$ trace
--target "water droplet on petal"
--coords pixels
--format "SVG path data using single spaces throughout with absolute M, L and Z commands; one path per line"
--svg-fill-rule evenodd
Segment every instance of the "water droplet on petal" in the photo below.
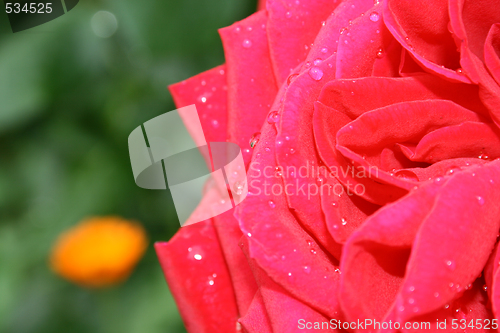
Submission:
M 344 218 L 343 219 L 342 217 L 341 222 L 344 227 L 347 223 L 346 219 Z
M 219 126 L 219 122 L 216 120 L 212 120 L 212 125 L 214 128 L 218 128 Z
M 312 67 L 309 71 L 309 74 L 311 78 L 317 81 L 321 80 L 323 76 L 323 72 L 320 68 L 316 67 Z
M 208 284 L 211 286 L 214 285 L 214 281 L 213 280 L 209 280 Z
M 304 266 L 304 270 L 306 273 L 310 273 L 311 271 L 311 267 L 309 266 Z
M 317 60 L 316 58 L 313 62 L 313 64 L 317 66 L 317 65 L 321 64 L 322 60 L 318 58 Z
M 383 50 L 381 49 L 379 49 L 377 53 L 377 58 L 382 58 L 383 56 Z
M 279 116 L 280 118 L 278 111 L 274 111 L 270 112 L 267 118 L 268 123 L 271 124 L 275 123 L 279 121 Z
M 250 48 L 252 46 L 252 42 L 250 40 L 246 39 L 245 39 L 242 44 L 244 48 Z
M 290 85 L 291 83 L 299 74 L 295 73 L 290 75 L 289 75 L 287 79 L 287 85 Z
M 268 203 L 271 208 L 275 208 L 276 206 L 276 205 L 271 199 Z
M 259 132 L 255 132 L 257 133 L 254 133 L 249 142 L 251 148 L 255 148 L 256 144 L 259 142 L 261 133 Z
M 454 262 L 455 261 L 449 260 L 447 260 L 446 263 L 446 265 L 449 269 L 454 270 L 456 266 Z
M 372 22 L 376 22 L 378 21 L 380 17 L 378 13 L 376 12 L 372 12 L 370 15 L 370 19 Z
M 485 201 L 484 198 L 480 197 L 482 196 L 477 196 L 476 198 L 478 201 L 479 205 L 482 205 L 480 206 L 484 205 Z
M 289 11 L 287 11 L 285 15 L 287 18 L 291 18 L 292 17 L 292 13 Z
M 326 48 L 322 48 L 321 51 L 323 53 L 327 53 L 328 51 L 329 50 L 325 47 Z
M 238 195 L 241 195 L 243 193 L 244 187 L 244 183 L 237 181 L 236 181 L 233 186 L 233 188 L 234 192 Z
M 252 235 L 250 232 L 248 233 L 247 234 L 248 237 L 252 237 Z
M 439 292 L 435 292 L 434 295 L 435 298 L 438 298 L 439 296 Z
M 195 260 L 199 260 L 198 261 L 202 259 L 202 256 L 200 254 L 196 254 L 193 256 Z

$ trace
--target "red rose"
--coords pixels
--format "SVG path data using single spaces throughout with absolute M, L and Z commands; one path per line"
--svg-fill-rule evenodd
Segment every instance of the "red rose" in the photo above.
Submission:
M 268 0 L 265 9 L 221 31 L 227 64 L 170 87 L 178 107 L 196 103 L 207 141 L 230 141 L 241 145 L 247 166 L 248 198 L 234 210 L 212 219 L 182 228 L 170 242 L 156 245 L 162 267 L 189 332 L 298 332 L 306 329 L 404 332 L 422 329 L 427 321 L 434 332 L 437 324 L 447 321 L 446 330 L 462 329 L 473 321 L 474 329 L 496 328 L 496 318 L 500 317 L 499 256 L 494 250 L 500 224 L 500 155 L 499 104 L 500 43 L 498 6 L 490 1 L 405 1 L 401 0 L 291 1 Z M 198 210 L 209 209 L 216 197 L 208 187 Z

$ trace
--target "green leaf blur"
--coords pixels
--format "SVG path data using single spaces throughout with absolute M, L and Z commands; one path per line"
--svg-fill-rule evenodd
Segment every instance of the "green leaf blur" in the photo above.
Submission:
M 145 121 L 175 108 L 166 87 L 224 62 L 222 46 L 217 30 L 251 14 L 256 8 L 256 0 L 149 0 L 143 1 L 121 0 L 80 0 L 79 4 L 67 14 L 43 25 L 17 33 L 12 33 L 5 12 L 0 10 L 0 332 L 11 333 L 85 332 L 100 333 L 166 333 L 185 332 L 183 325 L 154 253 L 153 242 L 170 239 L 179 227 L 169 192 L 145 190 L 137 187 L 133 179 L 128 152 L 127 139 L 130 132 Z M 53 243 L 60 233 L 87 216 L 116 215 L 141 222 L 147 230 L 150 243 L 147 253 L 126 282 L 111 288 L 96 290 L 81 288 L 55 275 L 48 266 L 48 257 Z M 91 26 L 91 19 L 97 11 L 107 11 L 115 15 L 119 26 L 110 38 L 98 37 Z

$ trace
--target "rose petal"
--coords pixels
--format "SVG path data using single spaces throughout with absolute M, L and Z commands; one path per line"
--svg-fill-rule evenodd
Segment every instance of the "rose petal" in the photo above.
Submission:
M 467 290 L 461 297 L 447 305 L 446 307 L 424 315 L 413 318 L 408 323 L 412 325 L 417 325 L 420 329 L 403 329 L 402 332 L 421 332 L 423 329 L 420 323 L 425 322 L 429 322 L 432 329 L 441 332 L 445 332 L 452 333 L 457 332 L 457 329 L 463 329 L 470 330 L 472 325 L 474 332 L 490 332 L 492 325 L 492 314 L 487 308 L 487 296 L 482 289 L 483 280 L 478 278 L 471 289 Z M 436 326 L 437 322 L 441 323 L 441 327 L 437 329 Z M 442 325 L 446 320 L 446 328 Z M 485 329 L 486 324 L 490 327 Z
M 480 273 L 495 243 L 500 220 L 500 207 L 496 204 L 500 198 L 500 192 L 495 184 L 500 182 L 500 160 L 477 166 L 438 181 L 429 183 L 414 191 L 402 199 L 381 209 L 365 222 L 361 228 L 354 234 L 345 246 L 341 266 L 343 272 L 340 295 L 343 308 L 350 319 L 359 318 L 389 318 L 403 322 L 416 316 L 435 311 L 457 297 L 462 288 L 473 282 Z M 365 271 L 371 271 L 370 277 L 362 276 Z
M 428 0 L 416 2 L 410 2 L 403 0 L 387 0 L 385 4 L 384 15 L 384 20 L 386 25 L 393 35 L 401 44 L 426 71 L 433 73 L 443 78 L 459 82 L 469 82 L 467 77 L 456 72 L 459 67 L 459 54 L 456 50 L 456 46 L 452 37 L 447 28 L 448 18 L 448 0 Z
M 241 250 L 238 245 L 239 240 L 243 235 L 239 227 L 238 222 L 234 216 L 234 210 L 231 210 L 213 218 L 215 227 L 224 257 L 226 263 L 229 271 L 234 291 L 240 316 L 242 316 L 246 314 L 257 290 L 257 285 L 251 271 L 246 258 L 244 254 Z
M 260 291 L 272 326 L 275 332 L 299 332 L 305 328 L 298 327 L 302 318 L 306 322 L 326 322 L 328 321 L 323 314 L 328 313 L 330 318 L 338 318 L 339 314 L 337 310 L 332 311 L 328 308 L 321 308 L 317 311 L 312 308 L 306 303 L 300 301 L 301 298 L 297 299 L 296 295 L 282 288 L 273 277 L 263 270 L 258 263 L 258 259 L 254 259 L 251 254 L 252 251 L 251 238 L 243 238 L 241 244 L 244 252 L 247 253 L 253 273 L 260 287 Z M 331 290 L 335 293 L 335 286 L 330 285 Z M 327 268 L 324 273 L 328 276 Z M 319 284 L 324 286 L 324 283 Z M 330 283 L 335 281 L 329 281 Z
M 236 325 L 238 313 L 230 278 L 211 219 L 181 228 L 177 234 L 167 243 L 156 243 L 155 248 L 164 273 L 185 324 L 188 332 L 236 332 Z
M 283 111 L 277 141 L 277 157 L 279 165 L 285 168 L 292 166 L 298 169 L 303 168 L 319 162 L 314 146 L 314 140 L 312 131 L 306 131 L 302 129 L 312 127 L 312 119 L 314 104 L 319 95 L 324 83 L 335 78 L 335 62 L 336 56 L 334 53 L 331 57 L 317 63 L 307 71 L 301 73 L 289 84 L 282 107 Z M 308 188 L 317 186 L 316 177 L 291 177 L 287 174 L 284 178 L 286 187 L 294 194 L 288 196 L 289 206 L 294 209 L 297 217 L 303 227 L 315 237 L 327 250 L 332 251 L 329 244 L 331 237 L 325 225 L 321 212 L 321 204 L 318 197 L 301 192 L 301 188 Z M 363 17 L 357 18 L 352 16 L 351 30 L 362 33 L 364 29 L 356 30 L 356 26 L 367 24 Z M 341 54 L 341 48 L 353 50 L 361 45 L 354 42 L 350 44 L 340 43 L 337 52 Z M 339 12 L 335 11 L 334 15 L 342 16 L 344 7 L 339 7 Z M 339 26 L 336 35 L 340 38 L 342 30 Z M 356 5 L 358 1 L 350 1 L 351 7 Z M 377 40 L 378 47 L 383 46 Z M 347 74 L 347 65 L 345 65 L 345 70 Z M 307 205 L 302 204 L 307 200 Z M 367 11 L 364 15 L 370 15 Z
M 328 18 L 324 22 L 314 41 L 314 44 L 311 49 L 301 70 L 308 70 L 310 66 L 315 65 L 319 61 L 323 61 L 337 53 L 339 46 L 339 38 L 341 34 L 351 34 L 348 28 L 352 26 L 353 22 L 367 11 L 373 7 L 373 1 L 367 0 L 351 0 L 340 2 Z M 332 66 L 335 66 L 335 59 L 333 59 Z
M 481 120 L 480 116 L 449 101 L 433 100 L 429 101 L 419 101 L 396 104 L 365 113 L 337 132 L 337 149 L 347 158 L 357 163 L 371 172 L 371 176 L 390 184 L 409 189 L 412 184 L 403 184 L 386 172 L 391 171 L 384 168 L 382 161 L 384 147 L 390 147 L 399 142 L 418 142 L 423 136 L 437 128 L 459 124 L 466 121 L 477 121 Z M 407 165 L 402 167 L 412 167 L 408 161 L 396 161 Z M 373 173 L 370 166 L 376 166 L 381 169 Z M 365 137 L 371 138 L 368 142 Z
M 465 122 L 458 125 L 444 127 L 431 132 L 426 135 L 420 140 L 413 153 L 406 156 L 413 161 L 417 161 L 429 163 L 455 158 L 476 157 L 483 159 L 494 159 L 500 156 L 500 133 L 498 129 L 495 125 L 475 122 Z
M 402 78 L 362 78 L 354 80 L 338 80 L 332 81 L 325 85 L 318 100 L 325 105 L 345 114 L 353 120 L 365 112 L 393 104 L 409 101 L 437 99 L 450 100 L 466 108 L 487 116 L 488 111 L 477 96 L 478 90 L 477 86 L 446 81 L 427 74 Z
M 328 15 L 334 10 L 337 5 L 336 1 L 327 0 L 305 1 L 294 1 L 289 3 L 273 0 L 268 0 L 267 5 L 267 9 L 269 13 L 269 20 L 267 24 L 267 29 L 272 60 L 275 74 L 278 84 L 282 84 L 289 75 L 291 70 L 304 61 L 315 38 L 322 25 L 321 22 L 327 19 Z
M 219 30 L 223 42 L 226 60 L 228 91 L 228 140 L 242 146 L 244 161 L 248 163 L 251 157 L 249 141 L 253 134 L 259 131 L 268 114 L 271 105 L 277 93 L 277 87 L 273 73 L 268 44 L 265 27 L 267 20 L 267 11 L 261 11 L 229 27 Z
M 380 206 L 371 203 L 365 200 L 361 197 L 344 188 L 341 183 L 334 178 L 328 178 L 326 185 L 333 187 L 321 192 L 321 198 L 322 210 L 325 215 L 326 222 L 329 230 L 335 240 L 340 244 L 344 244 L 353 232 L 359 228 L 368 216 L 372 215 Z
M 255 196 L 250 196 L 237 208 L 236 215 L 248 242 L 248 256 L 277 283 L 302 302 L 323 313 L 333 316 L 337 310 L 337 299 L 329 296 L 322 291 L 326 288 L 333 291 L 339 274 L 335 272 L 335 262 L 330 259 L 312 237 L 303 230 L 289 211 L 285 196 L 277 196 L 270 201 L 268 196 L 262 194 Z M 280 178 L 273 178 L 275 183 Z M 255 168 L 253 162 L 250 169 Z M 273 180 L 269 179 L 270 184 L 273 184 Z M 249 177 L 253 176 L 249 171 Z
M 225 65 L 221 65 L 181 82 L 169 86 L 169 89 L 174 99 L 177 108 L 195 104 L 202 127 L 203 133 L 192 129 L 190 124 L 198 122 L 191 122 L 190 119 L 183 119 L 184 124 L 198 145 L 205 145 L 205 142 L 222 142 L 226 141 L 227 122 L 227 112 L 226 103 L 227 99 L 226 72 Z M 210 157 L 202 151 L 209 167 L 211 164 Z
M 317 148 L 322 160 L 328 168 L 331 174 L 354 193 L 358 193 L 357 189 L 360 187 L 364 191 L 360 195 L 367 201 L 377 204 L 384 204 L 401 197 L 408 192 L 404 189 L 388 184 L 383 184 L 373 179 L 367 172 L 351 164 L 336 148 L 337 139 L 336 134 L 341 128 L 350 122 L 350 119 L 344 114 L 333 109 L 327 107 L 319 102 L 315 102 L 315 108 L 313 128 Z M 333 225 L 329 223 L 328 227 L 330 231 Z
M 351 25 L 342 33 L 338 41 L 339 45 L 337 53 L 336 64 L 336 78 L 354 78 L 370 76 L 376 63 L 379 58 L 378 53 L 380 52 L 382 56 L 394 39 L 386 28 L 382 18 L 382 3 L 378 3 L 361 16 L 353 20 Z
M 496 81 L 497 84 L 500 84 L 500 22 L 492 26 L 485 43 L 484 48 L 484 55 L 485 63 L 490 73 Z
M 244 316 L 238 320 L 248 333 L 271 333 L 273 332 L 265 306 L 260 290 L 257 290 L 248 310 L 245 316 Z

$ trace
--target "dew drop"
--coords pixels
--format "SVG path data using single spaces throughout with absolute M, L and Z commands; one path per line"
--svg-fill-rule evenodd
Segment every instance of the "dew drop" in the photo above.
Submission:
M 290 272 L 289 271 L 288 276 L 292 276 L 292 273 Z
M 207 283 L 211 286 L 214 285 L 214 281 L 212 280 L 211 280 Z
M 256 144 L 259 142 L 261 133 L 259 132 L 255 132 L 257 133 L 254 133 L 249 142 L 251 148 L 255 148 Z
M 202 259 L 202 256 L 200 254 L 196 254 L 193 256 L 195 260 L 199 260 L 198 261 Z
M 320 64 L 321 64 L 322 60 L 318 58 L 319 59 L 315 59 L 313 62 L 314 65 L 317 66 Z
M 271 200 L 269 200 L 268 203 L 271 208 L 275 208 L 276 206 L 276 204 Z
M 454 270 L 455 268 L 455 263 L 451 260 L 447 260 L 446 263 L 446 265 L 449 269 Z
M 306 273 L 310 273 L 311 271 L 311 267 L 309 266 L 304 266 L 304 270 Z
M 409 298 L 408 301 L 409 304 L 414 304 L 415 302 L 416 301 L 412 298 Z
M 274 111 L 270 112 L 267 118 L 268 123 L 271 124 L 278 122 L 280 117 L 278 111 Z
M 381 49 L 379 49 L 377 53 L 377 58 L 382 58 L 383 56 L 383 50 Z
M 403 305 L 400 305 L 398 308 L 399 311 L 402 312 L 406 309 L 405 308 Z
M 244 48 L 250 48 L 252 46 L 252 42 L 248 39 L 245 39 L 242 44 Z
M 212 122 L 211 122 L 213 127 L 216 128 L 220 127 L 219 126 L 219 122 L 216 120 L 212 120 Z
M 477 196 L 476 198 L 478 201 L 479 205 L 482 205 L 480 206 L 484 205 L 485 201 L 484 198 L 480 197 L 482 196 Z
M 294 148 L 290 148 L 290 154 L 294 154 L 295 153 L 295 149 Z
M 242 183 L 238 181 L 236 181 L 233 186 L 233 188 L 234 192 L 238 195 L 241 195 L 243 193 L 244 187 L 244 183 Z
M 486 291 L 487 291 L 488 288 L 487 285 L 483 285 L 483 290 Z
M 322 48 L 321 51 L 321 52 L 326 54 L 328 51 L 329 50 L 325 47 L 326 48 Z
M 376 22 L 378 21 L 380 17 L 378 13 L 376 12 L 372 12 L 370 15 L 370 19 L 372 22 Z
M 292 17 L 292 13 L 289 11 L 287 11 L 285 15 L 287 18 L 291 18 Z
M 252 237 L 252 235 L 250 232 L 248 233 L 247 234 L 248 237 Z
M 489 158 L 489 156 L 487 154 L 483 153 L 481 153 L 478 157 L 479 159 L 483 159 L 488 160 Z
M 341 222 L 344 227 L 347 223 L 346 219 L 344 218 L 343 219 L 342 217 Z
M 311 78 L 317 81 L 321 80 L 323 76 L 323 72 L 320 68 L 316 67 L 312 67 L 309 71 L 309 74 Z
M 438 298 L 439 296 L 439 292 L 435 292 L 434 295 L 435 298 Z
M 291 83 L 299 74 L 295 73 L 290 75 L 289 75 L 287 79 L 287 85 L 290 85 Z

